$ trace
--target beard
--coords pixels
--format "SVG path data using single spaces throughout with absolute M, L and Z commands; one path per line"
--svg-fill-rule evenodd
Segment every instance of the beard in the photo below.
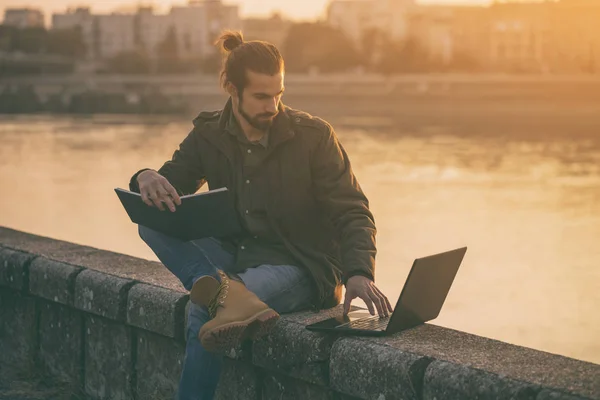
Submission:
M 250 125 L 254 128 L 261 131 L 265 132 L 269 130 L 273 123 L 274 119 L 278 112 L 274 113 L 264 113 L 253 116 L 251 116 L 243 110 L 243 98 L 244 97 L 240 96 L 239 101 L 239 113 L 246 121 Z

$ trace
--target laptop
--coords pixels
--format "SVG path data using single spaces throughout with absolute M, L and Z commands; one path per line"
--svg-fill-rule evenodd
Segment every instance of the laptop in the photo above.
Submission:
M 173 237 L 188 241 L 209 237 L 221 237 L 240 233 L 242 229 L 234 204 L 233 196 L 227 188 L 222 188 L 180 197 L 182 205 L 176 206 L 176 212 L 171 212 L 166 207 L 164 212 L 155 207 L 150 207 L 143 202 L 139 193 L 118 188 L 114 189 L 132 222 L 139 224 Z
M 412 328 L 434 319 L 438 316 L 466 252 L 467 248 L 463 247 L 453 250 L 417 259 L 414 261 L 399 298 L 392 314 L 388 317 L 372 316 L 367 310 L 354 311 L 344 315 L 331 318 L 306 326 L 307 330 L 316 331 L 334 332 L 344 334 L 370 336 L 382 336 L 389 335 Z

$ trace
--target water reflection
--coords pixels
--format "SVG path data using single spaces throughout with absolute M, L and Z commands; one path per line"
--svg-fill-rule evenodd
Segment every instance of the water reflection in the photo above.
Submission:
M 414 258 L 467 244 L 469 250 L 437 324 L 444 326 L 594 362 L 600 362 L 600 313 L 596 312 L 600 301 L 600 246 L 600 138 L 587 134 L 574 135 L 550 130 L 543 134 L 493 130 L 485 128 L 457 132 L 439 127 L 428 131 L 368 131 L 352 129 L 337 130 L 353 161 L 354 169 L 371 201 L 378 227 L 378 284 L 394 301 L 398 295 Z M 157 168 L 168 158 L 191 127 L 191 122 L 170 122 L 166 119 L 125 117 L 61 118 L 27 116 L 0 119 L 0 183 L 3 189 L 0 199 L 0 225 L 155 260 L 154 256 L 142 243 L 113 192 L 113 187 L 126 187 L 131 173 L 145 166 Z

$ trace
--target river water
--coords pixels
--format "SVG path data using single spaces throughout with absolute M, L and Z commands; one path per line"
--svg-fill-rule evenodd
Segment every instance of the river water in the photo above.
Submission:
M 439 128 L 417 131 L 382 128 L 372 130 L 341 128 L 337 131 L 350 156 L 356 174 L 371 202 L 378 228 L 377 284 L 394 304 L 414 258 L 466 245 L 470 247 L 440 316 L 432 323 L 471 333 L 600 364 L 600 136 L 562 131 L 547 133 L 488 131 L 484 128 L 459 133 Z M 142 243 L 112 189 L 127 186 L 130 175 L 142 167 L 158 168 L 172 153 L 192 125 L 184 118 L 156 119 L 125 116 L 79 118 L 44 116 L 0 117 L 0 225 L 38 234 L 154 260 L 156 256 Z

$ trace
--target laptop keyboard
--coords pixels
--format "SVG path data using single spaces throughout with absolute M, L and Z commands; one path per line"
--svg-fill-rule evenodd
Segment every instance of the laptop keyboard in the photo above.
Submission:
M 369 317 L 349 322 L 343 325 L 340 325 L 339 327 L 355 329 L 368 330 L 384 330 L 386 329 L 390 319 L 390 317 L 385 317 L 381 318 L 377 315 L 375 316 Z

